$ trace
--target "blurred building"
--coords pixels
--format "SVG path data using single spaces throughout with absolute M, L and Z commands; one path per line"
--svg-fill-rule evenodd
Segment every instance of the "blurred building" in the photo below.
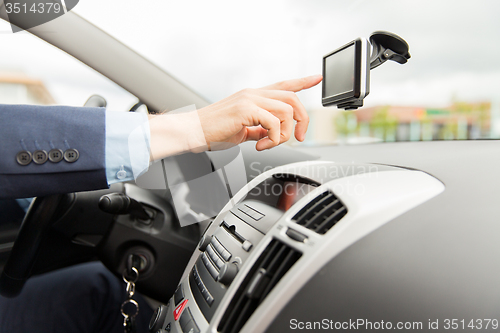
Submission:
M 43 82 L 39 80 L 31 78 L 22 74 L 0 74 L 0 104 L 31 104 L 46 105 L 55 104 L 55 100 L 49 92 Z
M 448 108 L 428 108 L 405 106 L 384 106 L 361 109 L 355 113 L 358 131 L 368 133 L 372 136 L 388 141 L 450 140 L 455 139 L 476 139 L 490 136 L 491 102 L 470 103 L 466 102 L 455 102 Z
M 496 113 L 490 102 L 456 102 L 445 108 L 430 108 L 407 106 L 383 106 L 364 108 L 354 111 L 342 111 L 332 108 L 326 108 L 309 111 L 311 119 L 307 140 L 316 144 L 331 143 L 363 143 L 377 141 L 414 141 L 468 139 L 491 138 L 499 135 L 493 135 L 495 125 Z

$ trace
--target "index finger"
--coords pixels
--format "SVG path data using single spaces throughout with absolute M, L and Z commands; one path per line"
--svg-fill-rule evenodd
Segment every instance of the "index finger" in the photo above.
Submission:
M 288 80 L 280 82 L 262 88 L 260 89 L 283 90 L 297 92 L 306 89 L 310 88 L 318 84 L 322 79 L 322 75 L 315 75 L 311 76 L 297 79 Z

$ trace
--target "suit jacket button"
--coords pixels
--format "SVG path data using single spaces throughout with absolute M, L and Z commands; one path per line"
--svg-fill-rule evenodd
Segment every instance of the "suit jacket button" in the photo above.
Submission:
M 64 153 L 64 158 L 66 162 L 72 163 L 78 160 L 79 156 L 79 152 L 75 149 L 71 148 L 72 149 L 67 149 Z
M 33 162 L 37 164 L 42 164 L 46 162 L 48 158 L 47 152 L 43 150 L 36 150 L 33 154 Z
M 55 163 L 60 162 L 63 158 L 63 151 L 60 149 L 53 149 L 49 151 L 48 156 L 49 161 Z
M 16 155 L 16 159 L 17 163 L 23 166 L 25 166 L 31 163 L 32 159 L 32 154 L 28 151 L 21 151 Z

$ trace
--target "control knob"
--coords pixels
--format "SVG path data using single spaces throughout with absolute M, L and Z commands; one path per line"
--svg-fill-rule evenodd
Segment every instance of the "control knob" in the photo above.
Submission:
M 201 252 L 205 251 L 207 247 L 210 243 L 212 239 L 212 236 L 208 235 L 204 235 L 200 241 L 199 244 L 199 249 Z
M 155 311 L 151 319 L 149 324 L 149 328 L 150 332 L 154 332 L 161 331 L 167 314 L 168 308 L 167 306 L 161 305 Z
M 217 281 L 227 286 L 233 281 L 235 277 L 238 272 L 238 267 L 235 263 L 231 263 L 227 262 L 222 267 L 219 272 L 217 279 Z

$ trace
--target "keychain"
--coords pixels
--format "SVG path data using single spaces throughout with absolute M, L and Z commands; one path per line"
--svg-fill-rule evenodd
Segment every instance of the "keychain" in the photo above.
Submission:
M 137 268 L 132 266 L 131 270 L 134 276 L 129 279 L 126 274 L 126 269 L 122 275 L 123 279 L 126 283 L 126 290 L 128 299 L 123 302 L 121 306 L 121 313 L 124 318 L 123 324 L 125 333 L 136 333 L 136 325 L 135 318 L 139 312 L 139 306 L 137 302 L 133 298 L 135 291 L 135 283 L 139 277 L 139 273 Z

